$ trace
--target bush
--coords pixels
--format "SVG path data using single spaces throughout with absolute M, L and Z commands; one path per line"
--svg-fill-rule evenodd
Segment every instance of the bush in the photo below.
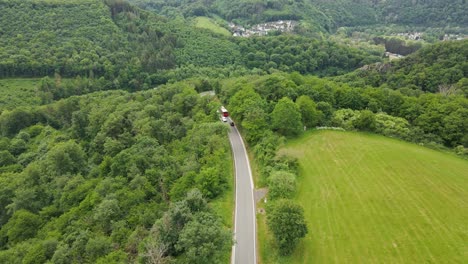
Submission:
M 282 200 L 272 204 L 268 209 L 267 207 L 267 223 L 270 230 L 272 231 L 277 243 L 278 243 L 280 255 L 288 255 L 292 253 L 299 239 L 305 236 L 308 232 L 307 225 L 304 217 L 303 208 L 290 200 Z
M 271 199 L 286 198 L 290 198 L 294 193 L 296 189 L 296 176 L 292 173 L 285 171 L 274 171 L 271 175 L 268 180 L 269 186 L 269 196 Z

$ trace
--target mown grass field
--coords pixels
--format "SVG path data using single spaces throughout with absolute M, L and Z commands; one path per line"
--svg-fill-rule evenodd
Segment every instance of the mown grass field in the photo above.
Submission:
M 203 28 L 208 29 L 216 33 L 221 34 L 226 36 L 230 36 L 232 35 L 229 30 L 218 25 L 213 22 L 210 18 L 206 17 L 196 17 L 195 20 L 195 26 L 199 28 Z
M 26 78 L 24 79 L 0 79 L 0 110 L 7 109 L 12 109 L 19 106 L 24 106 L 39 105 L 41 101 L 39 97 L 36 96 L 36 86 L 40 79 L 32 79 Z
M 280 258 L 273 254 L 268 254 L 274 246 L 268 233 L 264 232 L 259 239 L 268 241 L 260 245 L 264 263 L 468 263 L 468 161 L 449 154 L 439 152 L 412 144 L 380 136 L 360 133 L 332 131 L 316 131 L 290 142 L 282 151 L 299 158 L 301 170 L 298 180 L 298 191 L 295 199 L 304 207 L 309 229 L 309 233 L 298 246 L 293 255 L 287 258 Z

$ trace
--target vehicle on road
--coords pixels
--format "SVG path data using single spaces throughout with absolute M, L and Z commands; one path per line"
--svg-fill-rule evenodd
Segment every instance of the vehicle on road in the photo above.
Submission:
M 225 107 L 223 106 L 221 106 L 220 111 L 222 116 L 227 118 L 228 116 L 229 118 L 229 113 Z

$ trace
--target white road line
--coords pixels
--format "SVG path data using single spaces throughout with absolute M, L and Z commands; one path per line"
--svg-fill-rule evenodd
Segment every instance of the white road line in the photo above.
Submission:
M 254 264 L 258 263 L 257 262 L 256 251 L 256 241 L 257 237 L 256 228 L 256 214 L 255 210 L 256 206 L 254 198 L 254 186 L 252 174 L 250 165 L 249 158 L 243 139 L 240 133 L 238 132 L 239 137 L 240 137 L 243 148 L 245 155 L 246 160 L 249 173 L 250 180 L 251 186 L 251 195 L 253 206 L 253 219 L 254 239 Z
M 233 264 L 235 263 L 236 254 L 236 235 L 235 230 L 236 232 L 237 216 L 238 214 L 237 209 L 238 211 L 237 202 L 237 197 L 238 199 L 237 190 L 237 169 L 235 156 L 234 151 L 234 146 L 232 145 L 232 141 L 230 140 L 231 147 L 235 170 L 235 180 L 234 184 L 235 198 L 235 210 L 234 229 L 234 243 L 232 247 L 232 251 L 231 262 Z

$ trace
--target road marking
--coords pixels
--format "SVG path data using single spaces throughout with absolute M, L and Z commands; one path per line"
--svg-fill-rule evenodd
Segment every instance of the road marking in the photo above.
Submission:
M 254 186 L 249 159 L 249 157 L 242 137 L 240 133 L 237 131 L 242 144 L 247 164 L 249 175 L 251 186 L 251 197 L 253 205 L 253 219 L 254 239 L 254 264 L 258 263 L 257 262 L 256 253 L 256 241 L 257 237 L 256 228 L 256 214 L 255 210 L 256 206 L 254 198 Z
M 234 159 L 235 177 L 235 182 L 234 186 L 235 190 L 235 210 L 234 229 L 234 243 L 232 247 L 232 252 L 231 263 L 235 264 L 236 250 L 236 234 L 237 216 L 238 214 L 237 209 L 238 211 L 237 202 L 237 197 L 238 199 L 237 190 L 237 175 L 238 171 L 237 169 L 236 160 L 234 152 L 234 147 L 231 140 L 230 141 L 231 146 L 233 161 Z

